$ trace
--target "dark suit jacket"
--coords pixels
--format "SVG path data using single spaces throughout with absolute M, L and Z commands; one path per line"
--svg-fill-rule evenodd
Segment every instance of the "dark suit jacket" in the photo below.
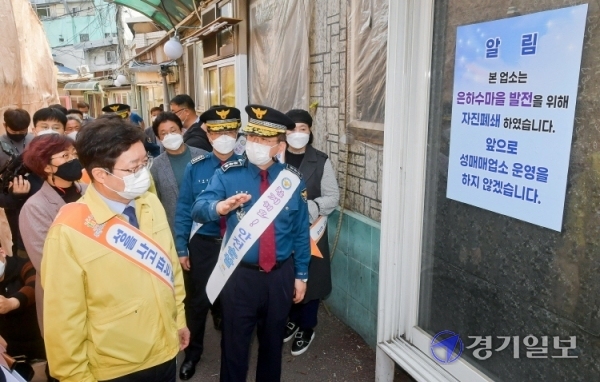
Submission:
M 212 146 L 209 141 L 206 133 L 201 127 L 201 122 L 196 122 L 185 132 L 183 136 L 185 145 L 186 144 L 189 146 L 197 148 L 202 149 L 208 152 L 213 152 Z

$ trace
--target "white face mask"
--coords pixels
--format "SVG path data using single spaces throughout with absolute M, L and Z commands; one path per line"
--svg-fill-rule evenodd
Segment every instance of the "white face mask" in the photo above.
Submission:
M 66 135 L 69 137 L 74 140 L 76 140 L 76 138 L 78 131 L 74 131 Z
M 88 119 L 89 118 L 89 114 L 87 113 L 83 113 L 83 119 Z
M 109 172 L 105 170 L 108 174 L 123 180 L 125 187 L 123 191 L 117 191 L 109 187 L 105 184 L 107 188 L 115 192 L 120 196 L 128 200 L 132 200 L 144 194 L 149 188 L 151 183 L 149 170 L 145 167 L 139 171 L 139 174 L 131 174 L 126 176 L 122 178 Z
M 310 134 L 308 134 L 300 132 L 296 132 L 289 134 L 286 136 L 286 140 L 288 144 L 292 147 L 296 149 L 300 149 L 306 146 L 308 143 L 310 136 Z
M 183 137 L 181 134 L 173 133 L 169 133 L 164 137 L 162 141 L 161 141 L 164 147 L 169 150 L 176 150 L 180 148 L 183 143 Z
M 3 277 L 5 272 L 6 263 L 6 259 L 4 259 L 4 262 L 0 262 L 0 277 Z
M 154 122 L 156 120 L 157 116 L 151 116 L 151 121 Z
M 236 139 L 230 136 L 226 135 L 221 135 L 216 139 L 212 141 L 212 145 L 215 151 L 222 154 L 226 154 L 233 151 L 236 144 Z
M 268 163 L 272 158 L 270 154 L 271 148 L 278 145 L 269 146 L 261 144 L 255 142 L 247 141 L 246 144 L 246 153 L 249 161 L 254 164 L 258 166 L 264 165 Z
M 49 134 L 60 134 L 56 131 L 51 129 L 45 129 L 47 130 L 42 130 L 38 132 L 37 132 L 36 136 L 41 136 Z

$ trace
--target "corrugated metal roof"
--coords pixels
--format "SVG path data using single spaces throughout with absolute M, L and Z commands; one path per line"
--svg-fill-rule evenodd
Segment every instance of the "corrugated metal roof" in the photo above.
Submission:
M 99 81 L 87 81 L 83 82 L 69 82 L 65 85 L 64 89 L 66 90 L 95 91 L 99 91 Z
M 163 29 L 168 31 L 183 20 L 187 16 L 195 10 L 194 0 L 114 0 L 115 3 L 137 11 L 141 13 L 149 18 Z

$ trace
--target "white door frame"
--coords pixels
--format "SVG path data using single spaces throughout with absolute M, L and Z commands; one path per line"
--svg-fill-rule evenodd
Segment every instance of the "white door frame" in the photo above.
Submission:
M 434 17 L 434 0 L 390 0 L 389 7 L 386 96 L 386 112 L 384 125 L 383 180 L 378 315 L 376 380 L 382 382 L 393 381 L 395 362 L 419 381 L 490 381 L 487 377 L 462 359 L 448 365 L 441 365 L 433 360 L 429 351 L 431 336 L 417 327 L 418 319 L 426 171 L 427 140 L 428 134 L 432 48 Z

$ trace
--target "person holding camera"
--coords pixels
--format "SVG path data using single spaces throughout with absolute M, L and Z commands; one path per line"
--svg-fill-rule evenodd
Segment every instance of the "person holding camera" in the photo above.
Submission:
M 25 109 L 9 109 L 4 112 L 4 126 L 6 133 L 0 137 L 0 176 L 2 179 L 2 189 L 0 193 L 0 207 L 4 208 L 11 233 L 13 244 L 11 248 L 11 253 L 16 254 L 18 250 L 22 245 L 20 242 L 20 236 L 18 228 L 18 215 L 21 203 L 20 197 L 29 194 L 31 186 L 29 182 L 22 176 L 14 176 L 14 168 L 19 166 L 18 156 L 22 153 L 34 136 L 34 134 L 28 133 L 28 128 L 32 119 Z
M 12 253 L 23 257 L 27 257 L 19 229 L 19 214 L 23 205 L 30 196 L 40 190 L 44 180 L 35 174 L 31 174 L 27 168 L 22 162 L 22 154 L 32 138 L 24 137 L 22 145 L 7 145 L 0 140 L 1 150 L 8 159 L 3 164 L 0 156 L 0 184 L 1 188 L 0 199 L 0 207 L 5 209 L 7 219 L 12 236 Z M 55 108 L 43 108 L 33 113 L 34 136 L 49 134 L 64 134 L 67 117 L 63 112 Z M 29 122 L 23 117 L 18 125 L 12 125 L 7 122 L 7 132 L 14 131 L 20 131 L 22 135 L 27 135 L 25 126 L 29 126 Z M 12 141 L 21 139 L 12 135 Z
M 62 135 L 52 134 L 34 138 L 23 154 L 23 162 L 32 172 L 45 180 L 40 190 L 26 201 L 21 210 L 19 218 L 19 227 L 22 234 L 23 243 L 32 262 L 37 272 L 36 281 L 36 300 L 38 323 L 43 334 L 43 291 L 41 285 L 41 266 L 43 247 L 49 229 L 60 208 L 67 203 L 73 202 L 79 199 L 86 186 L 77 182 L 82 176 L 82 166 L 77 157 L 74 147 L 74 141 L 69 137 Z
M 6 133 L 0 137 L 0 143 L 2 143 L 2 150 L 0 150 L 0 168 L 3 167 L 10 158 L 10 154 L 5 151 L 11 151 L 17 155 L 21 154 L 35 135 L 28 133 L 28 129 L 32 118 L 26 110 L 17 108 L 18 109 L 9 109 L 5 111 L 3 115 L 4 119 L 3 123 Z

